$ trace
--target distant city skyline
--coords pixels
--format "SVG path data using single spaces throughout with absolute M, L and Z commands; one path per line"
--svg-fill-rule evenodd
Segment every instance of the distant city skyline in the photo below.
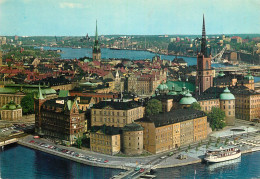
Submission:
M 205 14 L 206 30 L 206 34 L 249 34 L 260 33 L 260 15 L 259 11 L 260 7 L 260 1 L 256 0 L 250 0 L 246 1 L 240 0 L 165 0 L 158 1 L 154 0 L 66 0 L 0 0 L 0 35 L 5 36 L 9 35 L 28 36 L 84 36 L 88 33 L 92 37 L 95 32 L 95 21 L 98 20 L 98 27 L 99 35 L 177 35 L 196 35 L 201 34 L 202 24 L 202 15 Z

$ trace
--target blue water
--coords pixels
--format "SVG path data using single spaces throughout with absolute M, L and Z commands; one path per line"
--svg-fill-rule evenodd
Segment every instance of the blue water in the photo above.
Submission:
M 24 179 L 32 179 L 36 178 L 43 179 L 84 179 L 103 179 L 109 178 L 114 175 L 118 174 L 122 170 L 94 167 L 81 164 L 45 153 L 17 145 L 8 148 L 1 152 L 0 153 L 0 179 L 11 179 L 15 178 Z M 260 152 L 251 153 L 242 155 L 241 159 L 230 161 L 226 163 L 212 164 L 213 165 L 199 164 L 190 165 L 183 167 L 160 169 L 156 170 L 156 174 L 157 178 L 195 178 L 230 178 L 243 179 L 260 178 Z
M 103 48 L 102 50 L 101 48 L 101 58 L 105 59 L 114 58 L 124 58 L 132 60 L 148 59 L 152 59 L 155 55 L 156 54 L 147 51 L 143 51 L 125 50 L 112 50 L 107 48 Z M 53 50 L 57 50 L 58 49 L 62 50 L 61 57 L 63 59 L 72 59 L 79 58 L 87 56 L 88 57 L 92 57 L 92 49 L 90 48 L 84 48 L 78 49 L 66 48 L 48 47 L 44 47 L 45 50 L 49 50 L 49 49 Z M 197 59 L 193 57 L 177 57 L 179 58 L 183 58 L 188 64 L 189 65 L 196 65 L 197 63 Z M 175 56 L 169 55 L 160 55 L 161 59 L 172 60 L 176 57 Z M 213 67 L 222 67 L 225 65 L 221 64 L 212 64 Z
M 224 163 L 220 163 L 208 165 L 204 164 L 199 164 L 189 165 L 184 167 L 180 167 L 163 169 L 158 169 L 156 173 L 158 179 L 159 178 L 195 178 L 199 179 L 204 178 L 208 179 L 209 178 L 216 179 L 214 178 L 223 179 L 229 178 L 240 179 L 245 179 L 260 178 L 260 152 L 256 152 L 254 153 L 243 154 L 241 158 L 242 159 L 238 159 L 231 161 L 229 161 Z
M 5 151 L 0 151 L 0 178 L 3 179 L 50 179 L 82 179 L 80 178 L 89 179 L 98 179 L 109 178 L 114 175 L 118 174 L 121 170 L 95 167 L 85 165 L 65 159 L 42 152 L 34 150 L 24 147 L 17 145 L 4 150 Z

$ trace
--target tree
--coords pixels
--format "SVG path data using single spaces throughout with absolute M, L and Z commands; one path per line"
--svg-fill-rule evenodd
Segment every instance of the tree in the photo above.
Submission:
M 197 145 L 196 150 L 196 154 L 198 151 L 199 145 L 198 147 Z
M 81 148 L 82 144 L 82 138 L 80 137 L 78 137 L 76 141 L 77 147 L 80 148 Z
M 188 147 L 188 150 L 192 149 L 191 148 L 190 144 Z
M 190 108 L 192 109 L 201 110 L 201 107 L 199 103 L 197 102 L 195 102 L 191 104 Z
M 223 111 L 219 108 L 213 107 L 210 113 L 207 114 L 209 123 L 210 121 L 210 126 L 214 132 L 215 128 L 216 130 L 224 128 L 226 124 L 225 123 L 225 112 Z
M 227 144 L 229 140 L 230 139 L 226 138 L 225 143 L 226 146 Z
M 153 99 L 149 101 L 148 102 L 148 103 L 145 110 L 145 114 L 148 116 L 151 116 L 159 113 L 162 112 L 162 104 L 159 100 Z
M 33 94 L 28 94 L 22 98 L 21 103 L 22 111 L 23 109 L 23 114 L 33 114 L 34 112 L 34 103 Z

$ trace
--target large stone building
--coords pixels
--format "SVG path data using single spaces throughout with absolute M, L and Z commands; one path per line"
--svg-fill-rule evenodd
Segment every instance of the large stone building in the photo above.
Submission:
M 1 120 L 15 121 L 23 119 L 22 118 L 22 108 L 18 103 L 17 105 L 14 101 L 10 101 L 9 103 L 5 105 L 1 108 L 0 107 L 1 116 Z
M 239 87 L 234 87 L 232 90 L 232 91 L 235 96 L 235 114 L 236 118 L 245 120 L 252 121 L 255 119 L 260 119 L 260 93 L 257 92 L 252 90 L 247 89 L 246 87 L 241 86 Z
M 6 84 L 4 88 L 0 88 L 0 107 L 1 107 L 6 104 L 8 104 L 11 100 L 15 102 L 16 104 L 20 104 L 23 97 L 27 94 L 38 94 L 38 85 L 34 85 L 18 84 Z M 57 97 L 56 92 L 55 90 L 45 85 L 41 86 L 42 95 L 47 99 L 51 99 L 52 98 Z
M 154 94 L 155 91 L 159 84 L 161 84 L 162 81 L 166 81 L 167 77 L 167 75 L 166 71 L 161 70 L 157 73 L 159 74 L 130 74 L 126 79 L 126 86 L 125 90 L 128 92 L 134 93 L 140 95 L 150 95 Z
M 143 152 L 143 126 L 142 128 L 139 124 L 133 123 L 125 125 L 122 129 L 122 139 L 123 143 L 122 148 L 123 146 L 123 152 L 128 155 L 142 154 Z
M 110 100 L 102 101 L 97 104 L 94 105 L 91 110 L 91 126 L 100 126 L 104 125 L 118 127 L 123 127 L 127 124 L 129 124 L 133 122 L 138 119 L 142 118 L 144 114 L 144 107 L 143 107 L 135 101 L 123 100 L 118 100 L 114 99 L 116 100 Z
M 39 93 L 35 100 L 35 132 L 42 136 L 54 139 L 55 140 L 64 143 L 68 145 L 75 143 L 77 138 L 82 136 L 84 131 L 85 123 L 85 114 L 79 110 L 76 98 L 70 96 L 51 99 L 47 99 L 43 97 L 40 87 L 39 88 Z
M 227 75 L 222 71 L 221 70 L 216 78 L 214 78 L 214 87 L 227 87 L 225 86 L 231 87 L 240 86 L 244 86 L 251 90 L 254 90 L 254 78 L 251 74 L 250 69 L 247 74 L 248 75 Z
M 181 146 L 187 144 L 205 139 L 207 137 L 207 133 L 209 126 L 206 115 L 204 112 L 192 109 L 179 109 L 177 110 L 173 110 L 169 112 L 156 115 L 148 118 L 144 118 L 137 120 L 137 123 L 141 125 L 144 128 L 143 133 L 143 137 L 144 149 L 152 153 L 158 153 L 167 151 Z
M 213 86 L 213 71 L 211 67 L 211 54 L 209 54 L 207 47 L 206 40 L 205 23 L 204 18 L 204 14 L 203 17 L 203 22 L 202 35 L 201 50 L 199 54 L 198 52 L 197 59 L 197 71 L 196 82 L 196 86 L 198 86 L 198 89 L 200 93 L 204 92 L 207 89 Z
M 104 126 L 98 126 L 92 127 L 91 133 L 90 136 L 90 147 L 91 151 L 107 154 L 112 155 L 119 153 L 121 149 L 121 134 L 120 128 L 119 128 L 108 126 L 102 125 Z

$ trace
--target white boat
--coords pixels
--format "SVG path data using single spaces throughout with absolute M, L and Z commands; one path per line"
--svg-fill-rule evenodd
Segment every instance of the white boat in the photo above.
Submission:
M 231 160 L 238 158 L 241 156 L 241 151 L 236 147 L 232 147 L 230 148 L 224 148 L 226 149 L 221 148 L 216 150 L 210 150 L 206 152 L 204 160 L 207 162 L 211 163 L 215 163 L 220 162 Z

